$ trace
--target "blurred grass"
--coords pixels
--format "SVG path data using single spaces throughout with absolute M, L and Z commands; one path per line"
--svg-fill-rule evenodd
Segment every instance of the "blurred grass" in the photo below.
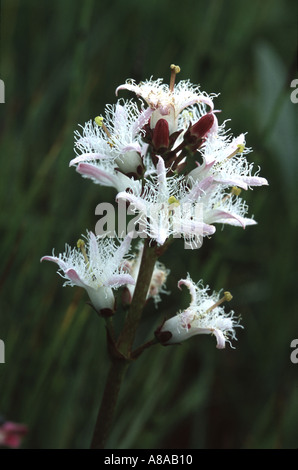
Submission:
M 84 1 L 43 2 L 10 0 L 1 2 L 1 49 L 0 76 L 5 82 L 6 103 L 0 105 L 1 167 L 1 274 L 0 337 L 5 343 L 6 363 L 0 365 L 0 412 L 12 420 L 29 424 L 30 432 L 24 443 L 24 448 L 85 448 L 89 445 L 107 370 L 107 358 L 104 325 L 85 303 L 85 293 L 75 289 L 62 289 L 62 283 L 53 266 L 39 264 L 39 259 L 54 248 L 60 252 L 66 242 L 72 244 L 87 229 L 93 229 L 96 223 L 95 208 L 99 202 L 113 200 L 115 194 L 80 178 L 68 164 L 73 155 L 73 133 L 77 126 L 102 112 L 105 104 L 115 102 L 115 88 L 127 78 L 168 77 L 170 63 L 178 63 L 182 70 L 179 78 L 198 83 L 208 92 L 221 92 L 215 103 L 221 120 L 230 119 L 233 133 L 247 132 L 247 143 L 255 152 L 248 157 L 262 167 L 261 174 L 269 179 L 269 188 L 257 188 L 245 196 L 259 225 L 243 230 L 231 227 L 218 228 L 217 234 L 195 252 L 185 251 L 179 240 L 162 259 L 171 270 L 172 276 L 167 285 L 173 294 L 164 298 L 163 309 L 158 313 L 150 303 L 145 311 L 139 339 L 148 338 L 164 316 L 187 304 L 187 295 L 176 291 L 177 280 L 189 273 L 195 279 L 203 278 L 213 289 L 230 289 L 233 294 L 232 308 L 241 315 L 245 330 L 238 330 L 236 350 L 216 351 L 214 337 L 196 337 L 176 348 L 154 348 L 145 352 L 130 368 L 121 393 L 116 424 L 108 444 L 110 448 L 297 448 L 297 365 L 290 363 L 290 342 L 298 336 L 296 284 L 297 280 L 297 105 L 290 102 L 291 80 L 297 76 L 295 12 L 292 1 L 202 1 Z

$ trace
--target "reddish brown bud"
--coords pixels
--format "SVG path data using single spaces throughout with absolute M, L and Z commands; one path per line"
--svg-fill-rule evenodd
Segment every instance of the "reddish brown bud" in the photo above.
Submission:
M 165 150 L 168 148 L 169 144 L 169 129 L 168 122 L 164 119 L 159 119 L 157 122 L 155 127 L 153 131 L 152 143 L 156 151 Z
M 161 331 L 164 323 L 163 321 L 163 324 L 158 327 L 154 333 L 156 338 L 162 345 L 166 345 L 167 342 L 171 339 L 172 335 L 172 333 L 168 331 Z
M 208 113 L 200 118 L 189 130 L 190 134 L 198 139 L 202 139 L 205 137 L 212 127 L 214 123 L 214 116 L 212 113 Z
M 124 308 L 128 307 L 131 303 L 132 297 L 130 292 L 128 288 L 126 287 L 124 287 L 122 292 L 121 301 L 122 305 Z

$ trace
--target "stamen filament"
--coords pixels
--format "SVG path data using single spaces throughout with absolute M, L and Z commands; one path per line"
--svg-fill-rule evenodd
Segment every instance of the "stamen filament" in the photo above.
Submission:
M 233 297 L 231 293 L 229 291 L 225 291 L 227 292 L 224 292 L 224 296 L 220 299 L 213 305 L 206 310 L 206 313 L 208 313 L 214 309 L 215 308 L 222 304 L 223 302 L 227 301 L 231 301 Z
M 233 195 L 235 196 L 239 196 L 241 192 L 241 188 L 237 187 L 238 186 L 233 186 L 231 189 L 231 190 L 230 194 L 225 195 L 221 201 L 221 203 L 222 203 L 233 196 Z
M 111 134 L 105 125 L 103 121 L 104 121 L 104 118 L 99 116 L 98 116 L 94 119 L 96 124 L 100 127 L 102 127 L 102 128 L 108 137 L 111 138 Z
M 239 144 L 234 152 L 233 152 L 226 158 L 227 160 L 231 158 L 237 154 L 239 153 L 243 153 L 245 146 L 243 144 Z
M 80 238 L 77 242 L 77 246 L 81 251 L 84 257 L 84 259 L 86 263 L 87 267 L 89 264 L 89 262 L 85 247 L 85 242 L 81 239 Z
M 181 71 L 179 70 L 181 70 L 179 66 L 172 64 L 171 63 L 170 69 L 171 67 L 171 72 L 170 83 L 169 88 L 170 92 L 173 92 L 174 88 L 176 75 Z

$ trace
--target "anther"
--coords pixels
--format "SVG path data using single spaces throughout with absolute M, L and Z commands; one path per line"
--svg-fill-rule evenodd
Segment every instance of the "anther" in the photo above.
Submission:
M 231 194 L 237 196 L 239 196 L 241 192 L 241 188 L 237 187 L 238 186 L 233 186 L 231 190 Z
M 243 153 L 243 152 L 245 148 L 244 144 L 238 144 L 236 150 L 230 154 L 227 158 L 228 159 L 232 158 L 234 156 L 239 153 Z
M 176 75 L 181 72 L 179 71 L 181 70 L 179 66 L 173 64 L 172 63 L 170 67 L 171 71 L 170 83 L 169 88 L 170 92 L 173 92 L 175 83 Z
M 228 302 L 232 300 L 233 296 L 232 295 L 229 291 L 225 291 L 227 292 L 224 292 L 224 296 L 220 299 L 213 305 L 206 310 L 206 313 L 208 313 L 223 303 L 223 302 L 228 301 Z
M 104 118 L 99 116 L 96 116 L 94 120 L 96 124 L 100 127 L 102 127 L 102 128 L 108 137 L 111 138 L 111 134 L 105 125 L 103 121 L 104 121 Z
M 89 265 L 89 261 L 87 255 L 85 247 L 85 242 L 81 239 L 80 238 L 77 242 L 77 249 L 78 247 L 81 251 L 84 257 L 86 264 Z
M 168 204 L 170 205 L 174 205 L 174 207 L 178 207 L 180 204 L 178 199 L 174 196 L 170 196 L 168 200 Z

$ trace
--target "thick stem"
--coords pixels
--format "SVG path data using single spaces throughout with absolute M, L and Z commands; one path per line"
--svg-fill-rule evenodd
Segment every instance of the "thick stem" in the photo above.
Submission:
M 91 449 L 104 449 L 113 422 L 117 401 L 122 381 L 129 363 L 128 361 L 119 359 L 113 359 L 111 364 L 106 383 L 101 405 L 98 415 L 91 444 Z
M 127 315 L 124 327 L 118 339 L 118 350 L 126 357 L 130 357 L 131 352 L 136 332 L 141 316 L 146 300 L 156 260 L 157 260 L 158 256 L 156 252 L 156 246 L 150 247 L 148 238 L 144 243 L 144 248 L 137 281 L 131 305 Z
M 130 356 L 133 343 L 138 325 L 146 299 L 156 260 L 158 256 L 155 247 L 150 247 L 148 240 L 145 240 L 143 254 L 137 282 L 131 305 L 129 310 L 127 316 L 123 330 L 120 335 L 116 348 L 111 356 L 112 361 L 108 375 L 103 396 L 96 423 L 93 437 L 91 445 L 92 449 L 104 449 L 112 425 L 121 384 L 130 361 Z M 119 354 L 119 359 L 114 353 Z

